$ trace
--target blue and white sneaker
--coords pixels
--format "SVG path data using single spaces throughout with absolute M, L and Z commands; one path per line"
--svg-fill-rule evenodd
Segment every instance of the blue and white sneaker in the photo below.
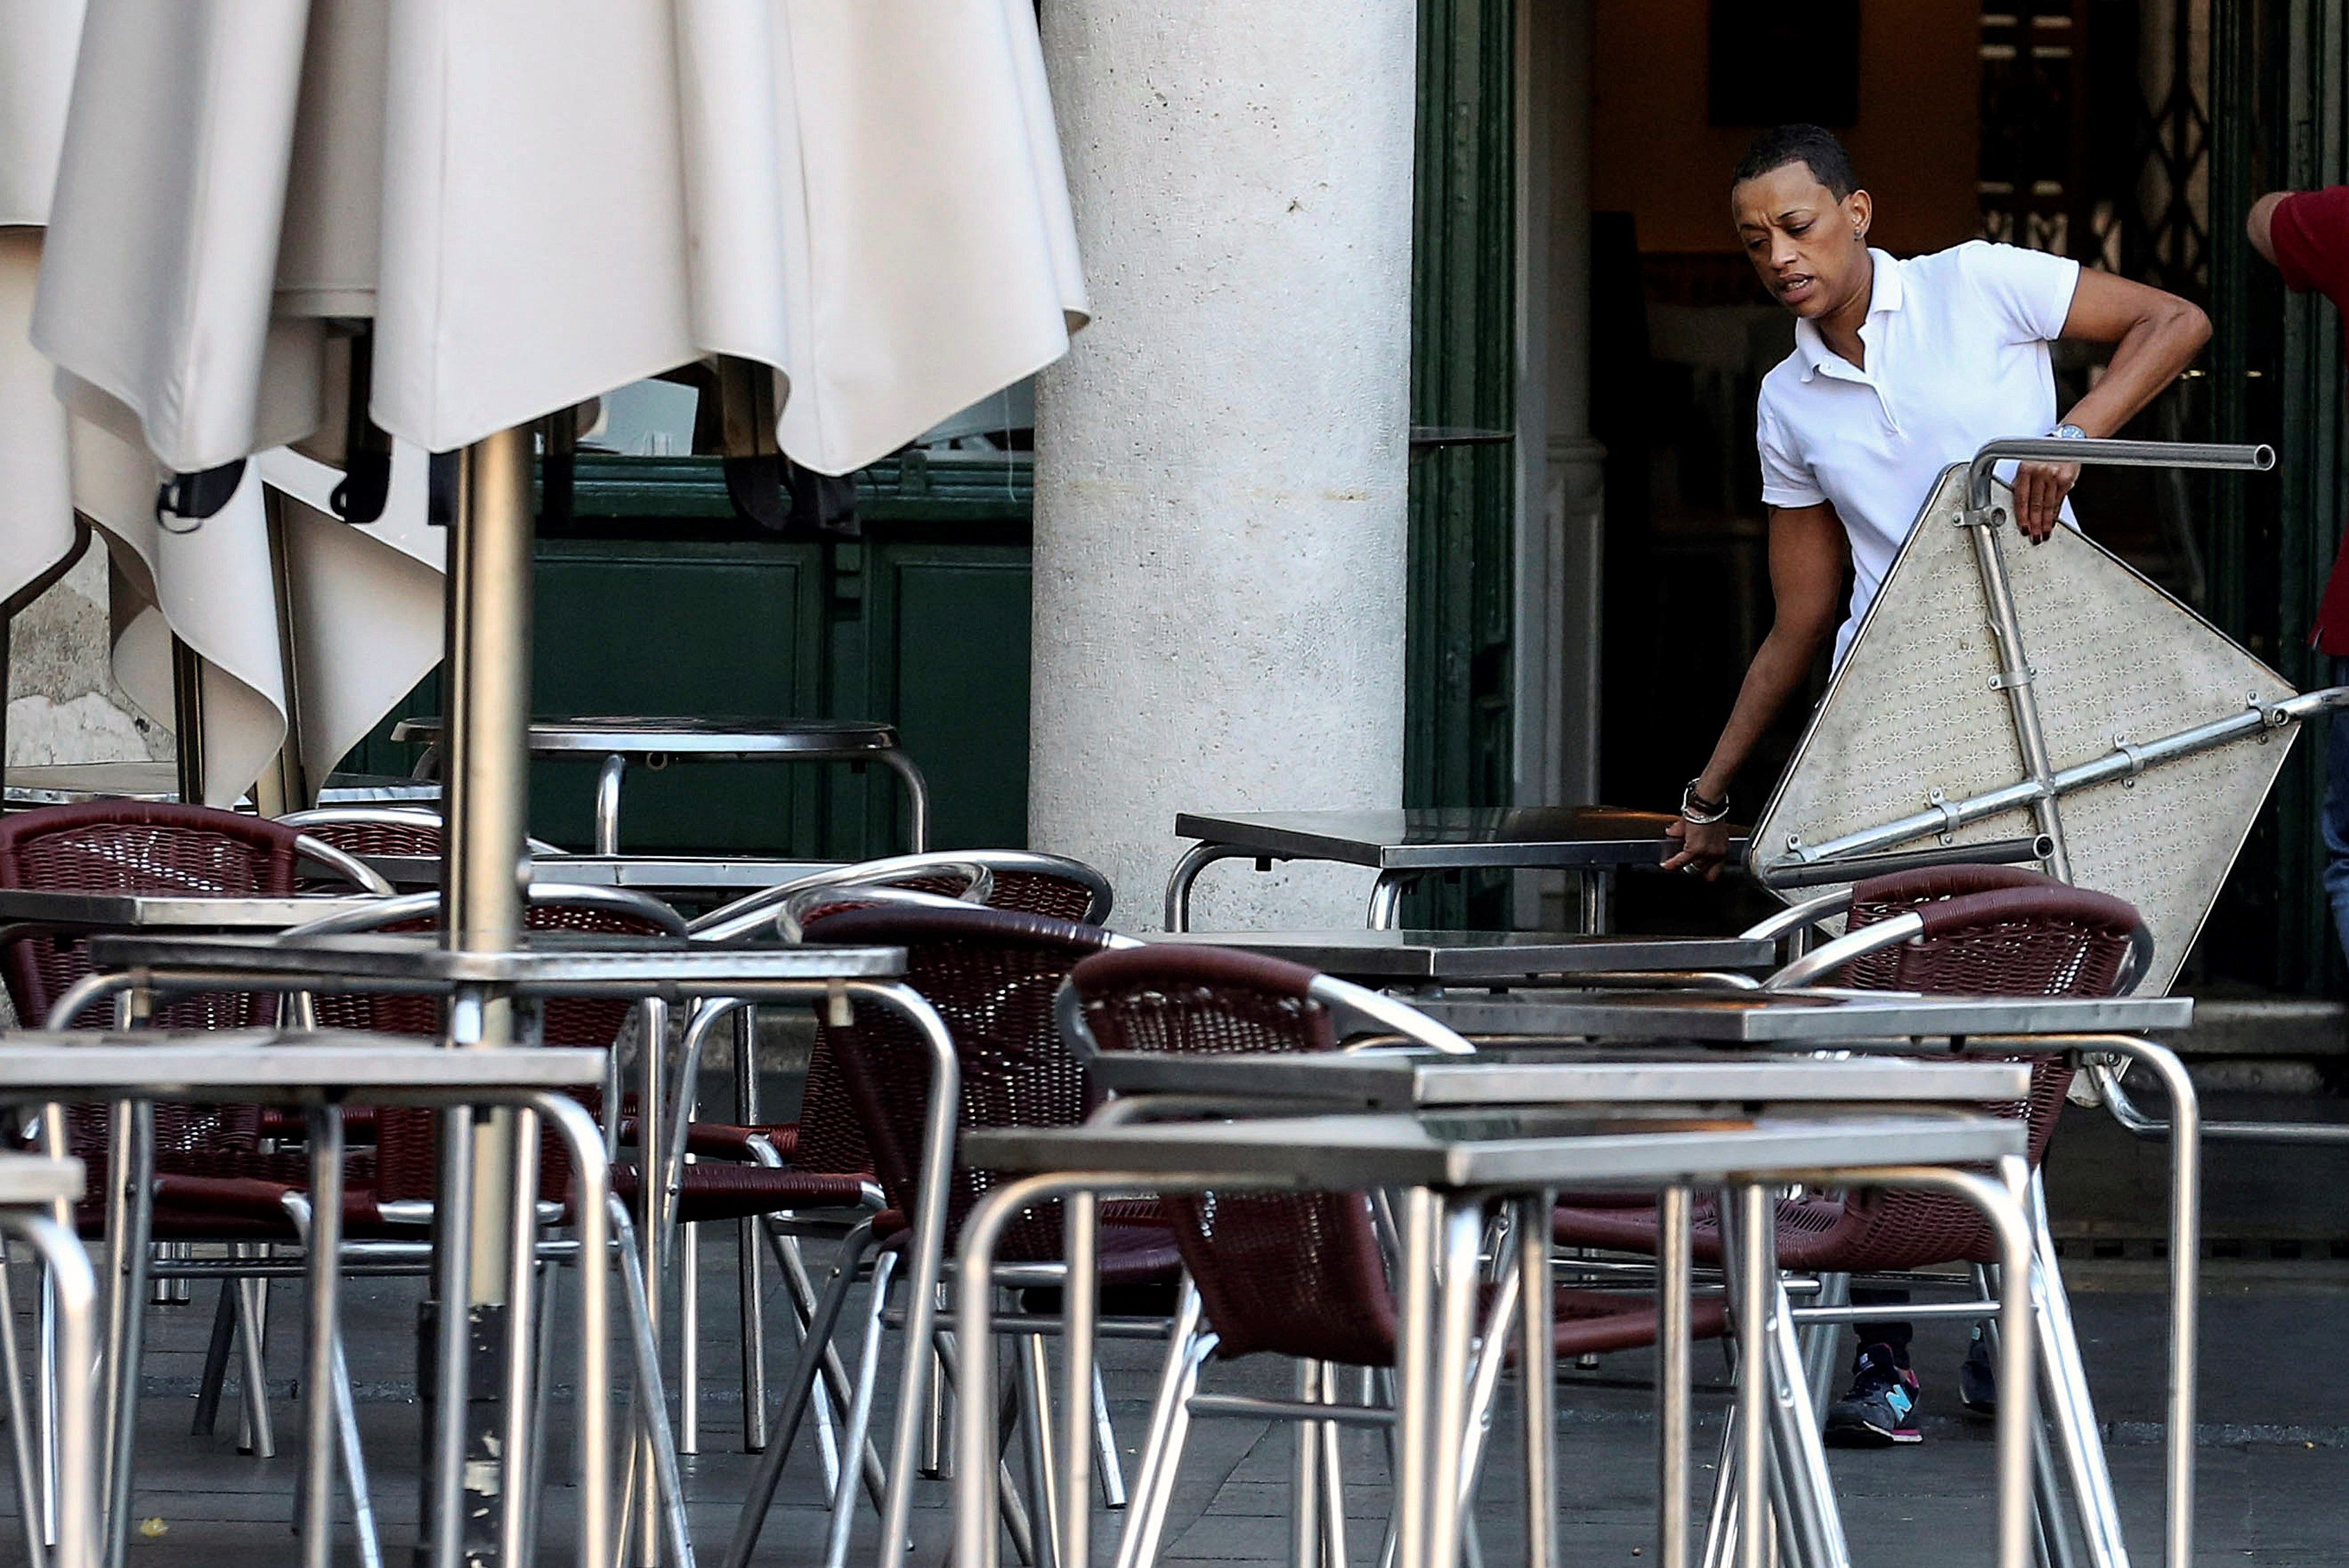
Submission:
M 1905 1356 L 1888 1344 L 1863 1345 L 1856 1362 L 1854 1379 L 1847 1393 L 1828 1408 L 1822 1437 L 1830 1446 L 1872 1448 L 1920 1443 L 1923 1438 L 1915 1414 L 1920 1401 L 1920 1384 Z

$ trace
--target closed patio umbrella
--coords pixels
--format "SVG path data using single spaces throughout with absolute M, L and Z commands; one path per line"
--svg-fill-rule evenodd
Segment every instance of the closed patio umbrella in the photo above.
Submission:
M 754 397 L 778 451 L 823 474 L 852 471 L 1061 355 L 1086 309 L 1031 0 L 91 0 L 31 337 L 61 368 L 60 389 L 78 411 L 138 438 L 175 475 L 171 510 L 228 526 L 244 459 L 320 435 L 333 399 L 333 339 L 364 329 L 372 426 L 428 452 L 463 451 L 450 549 L 447 943 L 466 952 L 510 948 L 520 937 L 528 679 L 533 446 L 525 427 L 638 378 L 716 357 Z M 491 1174 L 473 1188 L 472 1234 L 502 1245 L 511 1194 L 496 1131 L 476 1139 Z M 465 1512 L 498 1517 L 494 1460 L 465 1466 Z M 467 1305 L 494 1306 L 504 1286 L 498 1259 L 477 1255 Z M 460 1550 L 459 1509 L 433 1502 L 434 1553 L 452 1566 Z M 463 1387 L 453 1313 L 444 1312 L 443 1398 Z M 909 1307 L 908 1343 L 925 1339 L 935 1304 L 919 1293 Z M 902 1404 L 918 1409 L 929 1357 L 913 1355 Z M 510 1041 L 511 1018 L 489 1007 L 475 1044 Z M 446 1445 L 434 1461 L 445 1487 L 458 1469 Z

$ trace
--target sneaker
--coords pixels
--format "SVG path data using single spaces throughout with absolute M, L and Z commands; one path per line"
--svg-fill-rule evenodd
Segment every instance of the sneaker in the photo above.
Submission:
M 1915 1417 L 1920 1397 L 1920 1383 L 1903 1356 L 1888 1344 L 1864 1345 L 1857 1359 L 1853 1382 L 1845 1395 L 1829 1407 L 1823 1431 L 1824 1441 L 1838 1447 L 1868 1448 L 1921 1443 L 1922 1434 Z
M 1997 1392 L 1994 1363 L 1982 1326 L 1978 1324 L 1973 1330 L 1967 1353 L 1960 1367 L 1958 1382 L 1961 1409 L 1966 1414 L 1985 1418 L 1994 1417 L 1997 1409 Z

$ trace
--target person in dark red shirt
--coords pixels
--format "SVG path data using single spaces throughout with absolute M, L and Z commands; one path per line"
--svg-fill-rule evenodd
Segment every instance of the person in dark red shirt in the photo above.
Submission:
M 2322 292 L 2349 321 L 2349 185 L 2313 191 L 2271 193 L 2254 202 L 2247 222 L 2248 239 L 2257 252 L 2278 267 L 2286 284 L 2295 292 Z M 2328 723 L 2327 787 L 2322 825 L 2328 858 L 2323 882 L 2340 939 L 2349 953 L 2349 719 L 2336 717 Z M 2312 632 L 2312 645 L 2332 660 L 2331 685 L 2349 684 L 2349 533 L 2344 536 Z

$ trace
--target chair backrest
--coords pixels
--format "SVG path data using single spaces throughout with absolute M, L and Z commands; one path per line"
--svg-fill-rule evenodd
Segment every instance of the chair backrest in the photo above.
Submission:
M 1845 986 L 1974 995 L 2111 995 L 2125 990 L 2144 969 L 2145 925 L 2137 909 L 2124 901 L 2016 866 L 1950 866 L 1872 879 L 1854 887 L 1848 929 L 1856 934 L 1909 914 L 1920 917 L 1918 935 L 1846 963 L 1837 977 Z M 1937 1262 L 1991 1256 L 1988 1231 L 1975 1211 L 1955 1200 L 1917 1192 L 1888 1191 L 1851 1200 L 1851 1216 L 1867 1222 L 1848 1233 L 1858 1253 L 1898 1257 L 1904 1267 L 1920 1251 Z M 2052 1140 L 2075 1072 L 2068 1057 L 2033 1056 L 2028 1099 L 2013 1110 L 2028 1122 L 2028 1159 L 2036 1167 Z
M 533 883 L 525 919 L 528 930 L 682 938 L 686 923 L 675 911 L 649 896 L 620 890 Z M 384 1107 L 378 1109 L 375 1191 L 380 1201 L 428 1199 L 437 1191 L 437 1111 L 415 1107 Z M 442 1001 L 427 994 L 356 993 L 316 996 L 316 1014 L 321 1027 L 430 1037 L 442 1033 Z M 610 1048 L 616 1045 L 632 1007 L 625 999 L 554 996 L 542 1005 L 542 1041 L 550 1046 Z M 344 931 L 426 932 L 438 926 L 437 894 L 419 894 L 388 903 L 381 920 L 368 921 L 367 911 L 314 926 Z M 540 1195 L 552 1201 L 567 1199 L 570 1186 L 569 1162 L 558 1141 L 550 1137 L 541 1141 Z M 601 1095 L 580 1095 L 599 1114 Z
M 1061 1039 L 1052 1016 L 1055 995 L 1078 961 L 1103 950 L 1110 934 L 1099 928 L 1033 914 L 991 909 L 874 904 L 820 912 L 806 922 L 809 940 L 831 944 L 900 946 L 907 951 L 906 982 L 940 1014 L 953 1040 L 961 1074 L 957 1129 L 1068 1125 L 1081 1121 L 1097 1099 L 1088 1078 Z M 829 1056 L 873 1159 L 871 1166 L 893 1208 L 910 1215 L 916 1200 L 931 1070 L 928 1050 L 913 1027 L 895 1015 L 859 1004 L 848 1028 L 818 1020 L 819 1052 Z M 1013 1224 L 1001 1253 L 1007 1261 L 1058 1259 L 1063 1243 L 1057 1203 L 1031 1210 Z M 950 1235 L 995 1179 L 956 1161 L 947 1213 Z M 810 1127 L 803 1110 L 800 1150 L 805 1157 Z
M 347 852 L 360 856 L 437 856 L 442 846 L 442 818 L 435 811 L 417 808 L 364 807 L 326 807 L 289 814 L 279 820 Z
M 199 806 L 111 799 L 40 809 L 0 818 L 0 888 L 191 896 L 289 896 L 295 892 L 301 833 L 271 820 Z M 20 1022 L 41 1027 L 49 1009 L 69 986 L 89 972 L 86 942 L 76 933 L 26 932 L 9 937 L 0 950 L 0 972 Z M 233 993 L 190 995 L 172 1000 L 158 1016 L 158 1024 L 173 1028 L 243 1027 L 274 1021 L 274 998 L 265 995 Z M 108 1026 L 113 1020 L 94 1011 L 75 1021 L 78 1026 Z
M 1226 1357 L 1263 1350 L 1370 1367 L 1392 1363 L 1397 1318 L 1369 1198 L 1360 1193 L 1233 1193 L 1166 1197 L 1162 1206 Z M 1088 958 L 1072 971 L 1069 985 L 1084 1028 L 1101 1050 L 1203 1054 L 1324 1052 L 1338 1048 L 1337 1021 L 1315 992 L 1321 976 L 1303 966 L 1241 951 L 1173 944 L 1157 944 Z

